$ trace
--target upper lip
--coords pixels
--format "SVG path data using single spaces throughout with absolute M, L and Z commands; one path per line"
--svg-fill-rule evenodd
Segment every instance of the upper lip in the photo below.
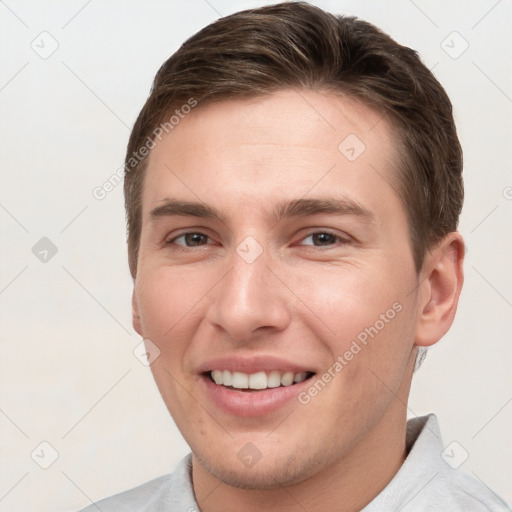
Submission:
M 262 371 L 269 372 L 274 371 L 300 373 L 303 372 L 314 372 L 311 368 L 279 357 L 266 355 L 254 355 L 249 357 L 233 356 L 220 357 L 209 360 L 201 364 L 198 368 L 198 373 L 204 373 L 216 370 L 228 370 L 232 372 L 236 371 L 244 373 L 250 374 Z

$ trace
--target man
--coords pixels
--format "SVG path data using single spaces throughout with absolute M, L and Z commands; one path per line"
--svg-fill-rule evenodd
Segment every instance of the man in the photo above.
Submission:
M 456 227 L 463 200 L 462 155 L 447 94 L 411 49 L 400 46 L 372 25 L 353 18 L 336 17 L 306 3 L 287 3 L 239 13 L 219 20 L 190 38 L 159 70 L 150 95 L 133 128 L 127 150 L 125 184 L 130 269 L 134 280 L 133 325 L 145 342 L 155 381 L 171 414 L 192 451 L 175 472 L 98 503 L 86 510 L 119 511 L 263 511 L 428 511 L 509 510 L 506 504 L 478 480 L 450 467 L 442 458 L 443 445 L 435 415 L 406 421 L 406 407 L 413 372 L 426 348 L 437 342 L 451 327 L 463 281 L 464 242 Z

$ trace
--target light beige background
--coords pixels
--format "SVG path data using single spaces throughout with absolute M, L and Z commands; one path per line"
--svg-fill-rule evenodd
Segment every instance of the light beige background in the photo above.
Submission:
M 99 201 L 92 191 L 110 178 L 122 164 L 128 134 L 159 66 L 191 34 L 222 15 L 269 2 L 205 0 L 183 1 L 6 1 L 0 2 L 0 149 L 1 153 L 0 210 L 2 257 L 0 261 L 0 512 L 56 512 L 76 510 L 101 497 L 118 492 L 172 470 L 188 450 L 162 403 L 149 371 L 131 353 L 140 341 L 131 327 L 130 308 L 131 281 L 126 261 L 124 216 L 121 184 Z M 413 383 L 410 416 L 436 411 L 439 416 L 446 446 L 455 440 L 470 454 L 463 466 L 512 503 L 512 448 L 510 438 L 512 419 L 512 389 L 509 370 L 512 357 L 512 288 L 511 284 L 512 156 L 512 4 L 508 1 L 315 1 L 332 12 L 355 14 L 380 26 L 397 40 L 418 50 L 451 95 L 465 153 L 466 202 L 460 228 L 467 241 L 466 281 L 454 327 L 431 352 Z M 45 263 L 34 255 L 31 248 L 43 237 L 49 238 L 59 251 Z M 52 462 L 53 449 L 59 457 L 45 470 L 39 466 Z M 53 44 L 59 47 L 48 57 Z

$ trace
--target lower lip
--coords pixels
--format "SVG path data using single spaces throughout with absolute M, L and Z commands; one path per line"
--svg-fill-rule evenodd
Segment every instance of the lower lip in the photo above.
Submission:
M 258 391 L 239 391 L 216 384 L 206 376 L 202 376 L 202 381 L 209 397 L 221 410 L 230 414 L 242 417 L 255 417 L 269 414 L 279 409 L 297 397 L 301 390 L 310 385 L 310 379 L 288 386 L 284 386 Z

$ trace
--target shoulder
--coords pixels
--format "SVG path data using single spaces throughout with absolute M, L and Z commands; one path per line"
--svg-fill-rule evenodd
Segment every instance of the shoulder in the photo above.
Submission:
M 413 446 L 410 452 L 412 464 L 407 468 L 413 478 L 418 477 L 420 491 L 410 503 L 415 512 L 420 510 L 464 512 L 469 511 L 480 512 L 506 512 L 511 510 L 507 504 L 480 480 L 461 469 L 461 463 L 455 466 L 451 462 L 456 455 L 456 448 L 444 447 L 437 418 L 433 413 L 425 417 L 411 420 L 408 425 L 409 432 Z M 420 469 L 420 461 L 424 467 Z
M 157 478 L 131 489 L 101 500 L 85 508 L 80 512 L 97 512 L 99 508 L 103 512 L 126 512 L 146 510 L 149 504 L 156 501 L 161 503 L 165 498 L 168 490 L 171 486 L 173 477 L 172 473 Z
M 365 508 L 363 512 L 380 512 L 384 510 L 398 510 L 406 512 L 512 512 L 508 505 L 483 483 L 479 479 L 464 472 L 459 466 L 450 465 L 450 457 L 446 452 L 436 416 L 430 415 L 409 420 L 407 432 L 407 458 L 395 476 L 384 490 Z
M 157 512 L 163 510 L 182 510 L 195 509 L 195 505 L 190 476 L 190 455 L 182 460 L 174 472 L 154 479 L 136 487 L 93 503 L 80 512 L 115 512 Z
M 430 483 L 431 488 L 430 492 L 426 492 L 422 510 L 437 510 L 442 511 L 449 510 L 455 512 L 465 512 L 469 511 L 473 512 L 510 512 L 511 510 L 507 504 L 489 488 L 478 479 L 466 473 L 461 470 L 449 468 L 435 475 Z

